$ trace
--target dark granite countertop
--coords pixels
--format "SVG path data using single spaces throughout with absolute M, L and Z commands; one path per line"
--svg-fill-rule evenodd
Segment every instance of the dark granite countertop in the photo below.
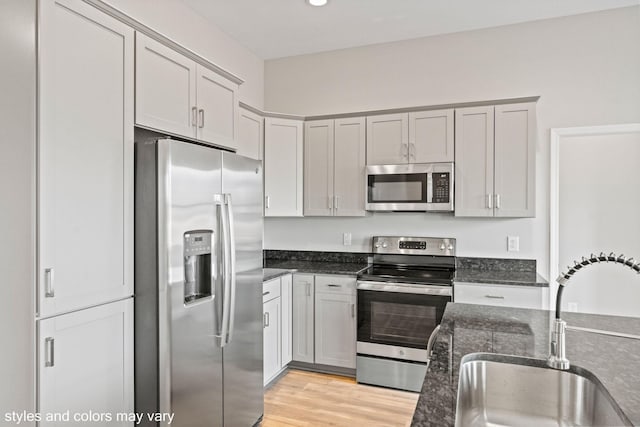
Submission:
M 453 303 L 449 303 L 443 317 L 440 331 L 436 338 L 431 365 L 426 375 L 411 425 L 415 427 L 422 426 L 454 426 L 460 361 L 463 356 L 470 353 L 483 352 L 507 354 L 544 359 L 548 356 L 549 334 L 554 315 L 549 311 Z M 640 340 L 609 336 L 569 329 L 566 333 L 567 356 L 572 364 L 591 371 L 604 385 L 633 424 L 640 425 Z M 633 318 L 573 313 L 564 313 L 563 318 L 569 325 L 636 334 L 640 331 L 640 318 Z
M 356 275 L 367 267 L 367 263 L 351 262 L 339 262 L 333 261 L 329 262 L 321 261 L 290 260 L 270 259 L 266 259 L 264 262 L 264 267 L 269 269 L 273 268 L 278 269 L 294 270 L 299 273 L 335 274 L 352 275 Z
M 265 282 L 282 276 L 288 274 L 292 273 L 292 271 L 288 269 L 272 268 L 263 268 L 263 282 Z
M 549 287 L 549 282 L 535 272 L 511 271 L 492 271 L 473 269 L 457 269 L 454 282 L 465 283 L 480 283 L 539 287 Z

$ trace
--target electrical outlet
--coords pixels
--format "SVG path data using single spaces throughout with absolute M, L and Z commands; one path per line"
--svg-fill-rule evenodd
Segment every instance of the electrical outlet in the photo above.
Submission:
M 567 305 L 567 311 L 572 312 L 577 312 L 578 310 L 578 303 L 576 302 L 569 302 Z
M 507 236 L 507 250 L 510 252 L 518 252 L 519 250 L 519 236 Z
M 351 233 L 343 233 L 343 245 L 346 246 L 350 246 L 352 243 L 352 237 Z

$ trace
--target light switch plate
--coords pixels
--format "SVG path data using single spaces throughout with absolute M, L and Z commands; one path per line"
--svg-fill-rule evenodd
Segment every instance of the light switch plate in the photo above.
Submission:
M 343 245 L 346 246 L 350 246 L 352 243 L 352 237 L 351 233 L 343 233 Z
M 507 250 L 510 252 L 518 252 L 519 250 L 519 236 L 507 236 Z

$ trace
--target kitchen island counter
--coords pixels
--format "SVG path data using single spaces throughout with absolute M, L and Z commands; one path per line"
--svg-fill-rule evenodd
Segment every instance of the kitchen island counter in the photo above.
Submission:
M 469 353 L 484 352 L 506 354 L 544 359 L 548 356 L 550 330 L 555 313 L 549 311 L 453 303 L 449 303 L 443 317 L 440 330 L 435 341 L 431 365 L 426 375 L 411 426 L 454 426 L 459 372 L 461 358 Z M 640 425 L 640 340 L 603 335 L 569 329 L 566 333 L 567 356 L 572 364 L 587 369 L 597 376 L 633 424 Z M 637 335 L 640 330 L 640 318 L 633 318 L 573 313 L 564 313 L 563 318 L 569 325 Z

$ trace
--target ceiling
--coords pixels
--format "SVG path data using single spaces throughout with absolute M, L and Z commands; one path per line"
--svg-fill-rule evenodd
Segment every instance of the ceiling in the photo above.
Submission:
M 270 59 L 422 37 L 505 25 L 616 8 L 640 4 L 640 0 L 329 0 L 328 5 L 319 8 L 310 6 L 303 0 L 181 0 L 189 7 L 263 59 Z

